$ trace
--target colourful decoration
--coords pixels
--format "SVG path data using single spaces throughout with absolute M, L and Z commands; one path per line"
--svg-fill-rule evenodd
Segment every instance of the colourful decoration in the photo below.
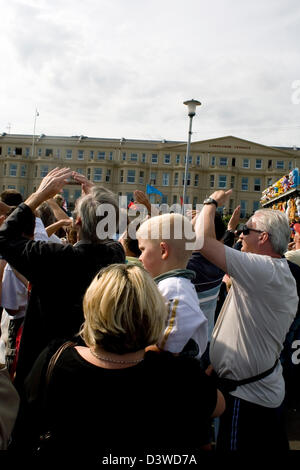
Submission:
M 272 185 L 267 188 L 262 192 L 262 196 L 260 201 L 262 205 L 263 205 L 275 198 L 283 194 L 292 189 L 297 188 L 298 185 L 300 185 L 299 169 L 295 168 L 289 172 L 289 174 L 284 176 L 277 181 Z

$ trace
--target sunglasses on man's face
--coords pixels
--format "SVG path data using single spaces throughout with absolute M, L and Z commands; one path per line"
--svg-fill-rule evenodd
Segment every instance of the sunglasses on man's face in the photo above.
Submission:
M 259 233 L 263 233 L 263 231 L 261 230 L 254 229 L 247 226 L 248 225 L 244 225 L 240 228 L 239 232 L 242 233 L 244 234 L 242 235 L 249 235 L 250 231 L 258 232 Z

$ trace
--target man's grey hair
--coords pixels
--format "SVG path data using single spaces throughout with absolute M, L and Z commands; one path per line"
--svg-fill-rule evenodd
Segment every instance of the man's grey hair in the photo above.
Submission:
M 257 210 L 251 218 L 256 224 L 256 228 L 263 231 L 268 232 L 270 236 L 270 242 L 274 250 L 278 254 L 283 255 L 287 251 L 287 247 L 290 240 L 290 233 L 289 221 L 287 215 L 283 212 L 279 210 L 267 209 L 261 209 Z
M 94 186 L 90 193 L 81 197 L 77 200 L 74 213 L 81 218 L 81 230 L 83 239 L 95 243 L 99 243 L 99 238 L 97 235 L 97 224 L 106 217 L 106 214 L 101 216 L 97 215 L 97 209 L 103 204 L 111 206 L 113 210 L 116 223 L 116 231 L 118 230 L 119 216 L 119 209 L 117 199 L 113 192 L 103 187 L 98 186 Z

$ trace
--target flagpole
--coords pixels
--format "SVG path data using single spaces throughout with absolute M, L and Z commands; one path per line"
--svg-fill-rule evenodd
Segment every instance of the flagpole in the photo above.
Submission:
M 37 112 L 37 108 L 35 111 L 34 126 L 33 131 L 32 148 L 32 158 L 34 158 L 34 154 L 35 140 L 36 121 L 36 120 L 39 115 L 38 110 Z

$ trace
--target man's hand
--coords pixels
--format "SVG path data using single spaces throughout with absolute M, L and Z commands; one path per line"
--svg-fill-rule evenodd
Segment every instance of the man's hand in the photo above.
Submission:
M 36 193 L 43 193 L 44 199 L 45 200 L 52 198 L 55 194 L 59 193 L 65 184 L 67 179 L 72 175 L 72 171 L 70 168 L 66 168 L 58 169 L 60 168 L 55 168 L 48 173 L 43 179 L 40 184 L 39 188 L 37 189 Z
M 155 216 L 159 214 L 159 211 L 152 205 L 151 204 L 148 198 L 144 192 L 140 190 L 135 190 L 134 193 L 135 203 L 144 205 L 146 207 L 148 214 L 149 217 Z
M 55 168 L 48 173 L 43 179 L 37 191 L 27 198 L 25 204 L 29 206 L 33 212 L 34 212 L 39 205 L 43 202 L 51 198 L 56 194 L 60 192 L 65 184 L 67 179 L 72 175 L 72 170 L 68 168 L 64 168 L 60 169 L 59 168 Z
M 240 219 L 240 205 L 238 205 L 234 210 L 232 215 L 229 221 L 227 229 L 234 232 L 236 229 L 239 223 Z
M 134 202 L 138 204 L 141 204 L 145 206 L 149 214 L 151 214 L 151 206 L 150 202 L 148 198 L 144 192 L 140 190 L 135 190 L 134 193 Z
M 217 202 L 219 207 L 220 207 L 224 206 L 226 202 L 229 198 L 232 193 L 232 189 L 226 191 L 220 190 L 216 191 L 212 194 L 209 196 L 212 198 Z
M 95 185 L 83 175 L 79 173 L 75 172 L 72 172 L 72 177 L 73 175 L 74 180 L 81 184 L 81 188 L 83 196 L 84 195 L 86 195 L 90 193 L 92 188 Z

